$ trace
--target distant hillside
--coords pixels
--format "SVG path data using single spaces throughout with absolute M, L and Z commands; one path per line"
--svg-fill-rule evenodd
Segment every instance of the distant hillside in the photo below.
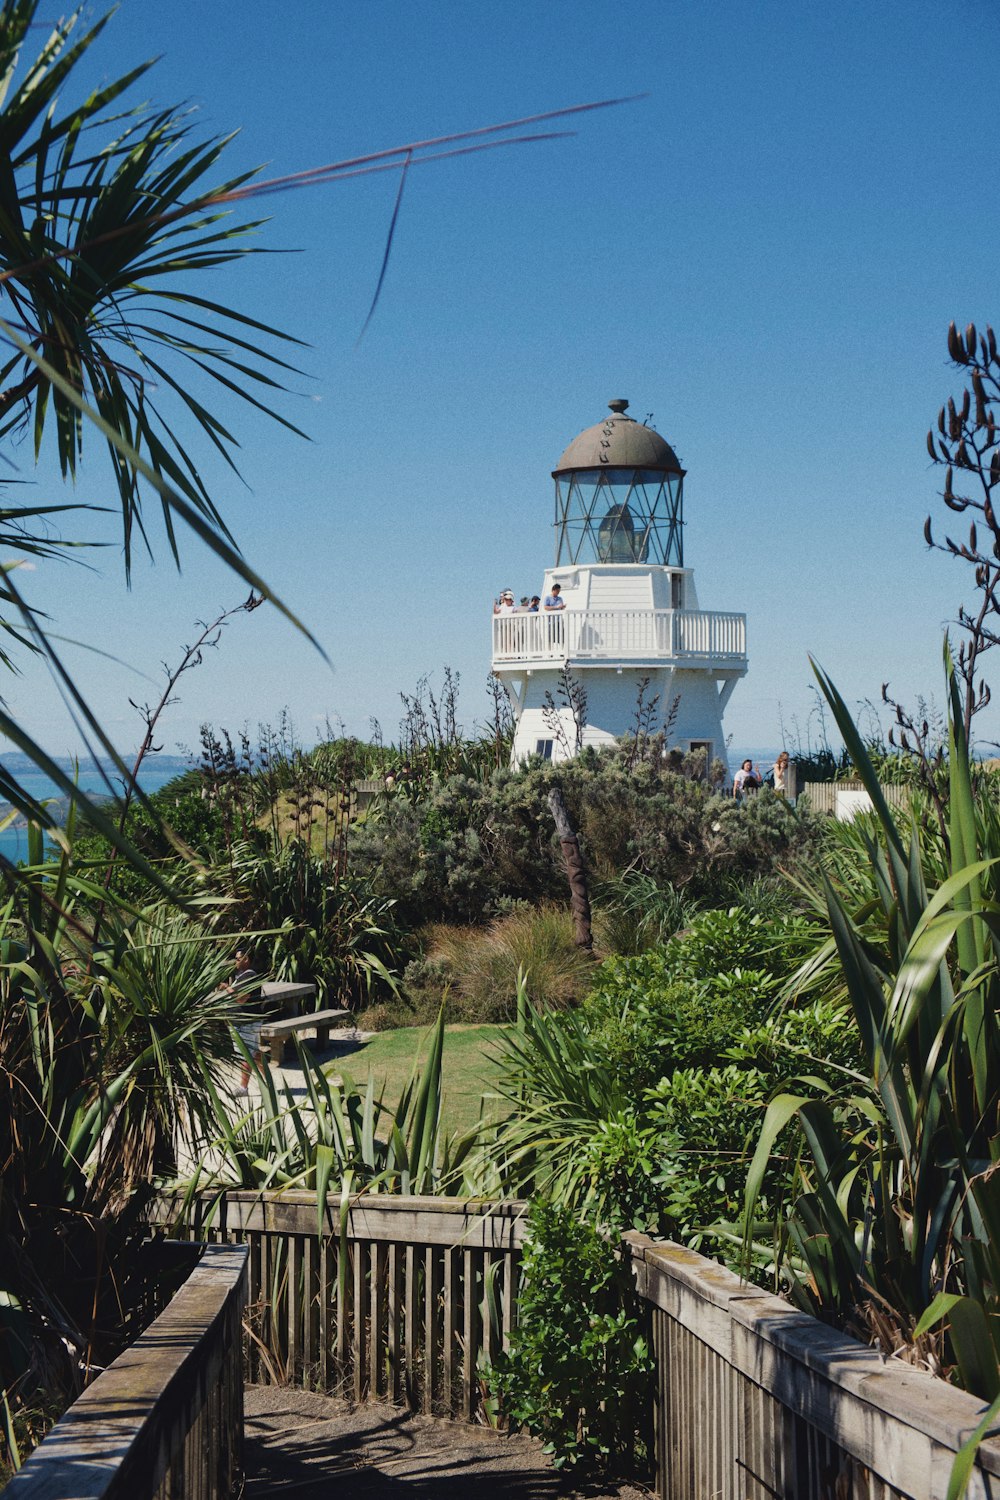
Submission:
M 52 755 L 51 759 L 58 768 L 68 774 L 73 774 L 78 768 L 81 773 L 102 770 L 117 774 L 113 764 L 106 760 L 95 761 L 87 756 L 77 757 Z M 190 757 L 164 754 L 155 754 L 147 757 L 145 764 L 147 773 L 152 770 L 179 775 L 189 769 L 191 764 Z M 29 757 L 21 752 L 11 751 L 6 752 L 0 747 L 0 762 L 9 773 L 16 775 L 37 772 L 39 768 Z M 123 764 L 130 767 L 134 759 L 135 750 L 122 753 Z

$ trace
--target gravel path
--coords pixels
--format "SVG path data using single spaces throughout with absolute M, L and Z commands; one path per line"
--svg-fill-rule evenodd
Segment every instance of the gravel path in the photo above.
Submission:
M 551 1468 L 538 1443 L 522 1434 L 511 1437 L 484 1428 L 414 1415 L 394 1406 L 371 1404 L 352 1408 L 349 1403 L 299 1390 L 260 1386 L 246 1389 L 246 1500 L 293 1494 L 303 1500 L 403 1500 L 410 1496 L 438 1500 L 579 1500 L 645 1500 L 649 1492 L 631 1485 L 575 1489 Z

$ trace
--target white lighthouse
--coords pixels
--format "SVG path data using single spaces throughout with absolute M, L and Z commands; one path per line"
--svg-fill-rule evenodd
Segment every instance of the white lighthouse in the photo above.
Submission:
M 610 416 L 575 437 L 555 468 L 555 566 L 546 571 L 539 611 L 494 614 L 492 666 L 506 687 L 515 712 L 514 764 L 534 754 L 557 761 L 575 753 L 579 745 L 608 745 L 635 727 L 637 706 L 659 694 L 660 723 L 677 700 L 669 744 L 727 762 L 722 714 L 736 683 L 747 671 L 745 614 L 699 610 L 692 570 L 685 566 L 683 542 L 683 471 L 672 448 L 655 430 L 627 416 L 627 400 L 610 401 Z M 580 685 L 586 693 L 585 713 L 565 701 Z M 563 608 L 545 609 L 546 598 L 562 600 Z

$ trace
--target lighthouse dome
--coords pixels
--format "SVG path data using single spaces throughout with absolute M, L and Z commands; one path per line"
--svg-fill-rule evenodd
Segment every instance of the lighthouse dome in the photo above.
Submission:
M 606 468 L 637 469 L 680 475 L 684 472 L 671 446 L 653 429 L 637 422 L 626 414 L 628 401 L 619 398 L 609 402 L 610 416 L 580 433 L 565 449 L 553 473 L 553 477 L 571 470 L 589 470 Z

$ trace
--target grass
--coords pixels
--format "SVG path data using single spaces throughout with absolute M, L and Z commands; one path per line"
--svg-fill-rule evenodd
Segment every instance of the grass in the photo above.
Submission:
M 471 1020 L 503 1022 L 514 1018 L 519 974 L 525 974 L 528 996 L 538 1007 L 561 1008 L 581 998 L 594 986 L 594 957 L 576 946 L 572 919 L 566 908 L 547 904 L 514 911 L 482 928 L 436 924 L 427 929 L 426 966 L 438 970 L 454 1004 L 459 1004 Z
M 446 1026 L 444 1042 L 442 1123 L 446 1133 L 462 1132 L 472 1128 L 479 1121 L 484 1094 L 491 1092 L 499 1073 L 495 1043 L 506 1028 L 498 1025 L 473 1025 L 456 1024 Z M 386 1105 L 394 1106 L 411 1075 L 416 1061 L 423 1059 L 428 1033 L 421 1028 L 406 1027 L 377 1033 L 356 1050 L 326 1065 L 326 1071 L 335 1073 L 361 1088 L 366 1087 L 370 1073 L 374 1076 L 376 1096 L 382 1091 Z M 485 1109 L 495 1115 L 496 1101 L 486 1100 Z

